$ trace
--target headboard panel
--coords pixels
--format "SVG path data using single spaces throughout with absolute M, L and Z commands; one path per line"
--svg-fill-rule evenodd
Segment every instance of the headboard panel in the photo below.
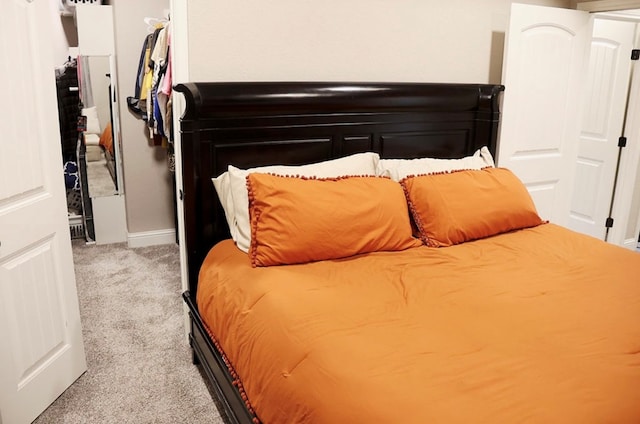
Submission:
M 268 82 L 190 83 L 176 85 L 175 90 L 186 95 L 186 109 L 180 124 L 182 151 L 184 218 L 191 295 L 195 296 L 199 267 L 210 248 L 219 241 L 230 236 L 222 208 L 210 179 L 226 171 L 229 164 L 242 168 L 273 164 L 296 165 L 311 163 L 367 151 L 377 152 L 384 158 L 413 158 L 418 157 L 461 158 L 486 145 L 495 154 L 499 118 L 498 95 L 505 87 L 498 85 L 476 84 L 377 83 Z

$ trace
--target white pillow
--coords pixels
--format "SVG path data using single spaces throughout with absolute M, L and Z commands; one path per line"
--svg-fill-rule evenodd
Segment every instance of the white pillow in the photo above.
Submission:
M 230 183 L 229 172 L 225 172 L 217 177 L 212 179 L 214 187 L 217 193 L 224 210 L 226 219 L 229 227 L 231 236 L 235 242 L 237 239 L 237 226 L 235 218 L 235 213 Z
M 495 167 L 494 161 L 490 152 L 486 146 L 475 152 L 472 156 L 468 156 L 460 159 L 443 159 L 429 158 L 407 159 L 381 159 L 379 162 L 379 175 L 384 175 L 388 176 L 395 181 L 399 181 L 411 175 L 416 175 L 429 174 L 459 170 L 477 170 L 488 167 Z
M 84 136 L 85 145 L 88 146 L 99 146 L 99 137 L 97 134 L 93 133 L 85 133 Z
M 101 134 L 100 124 L 98 116 L 96 107 L 95 106 L 91 107 L 82 109 L 82 115 L 87 117 L 87 119 L 85 132 L 93 134 Z
M 249 217 L 249 204 L 246 179 L 247 175 L 254 172 L 271 173 L 278 175 L 293 175 L 297 176 L 326 178 L 355 175 L 377 175 L 379 157 L 378 153 L 369 152 L 360 153 L 338 159 L 300 166 L 267 166 L 243 170 L 230 165 L 227 172 L 212 180 L 217 193 L 223 206 L 232 237 L 239 249 L 248 252 L 251 238 L 251 231 Z

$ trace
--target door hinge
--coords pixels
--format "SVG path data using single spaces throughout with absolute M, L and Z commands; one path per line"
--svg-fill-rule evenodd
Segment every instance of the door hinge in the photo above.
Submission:
M 626 147 L 627 143 L 627 138 L 625 137 L 619 137 L 618 146 L 619 147 L 624 148 L 622 147 Z
M 631 55 L 631 60 L 639 60 L 640 58 L 640 49 L 633 49 Z
M 608 217 L 606 220 L 605 227 L 608 228 L 612 228 L 614 223 L 614 219 L 612 217 Z

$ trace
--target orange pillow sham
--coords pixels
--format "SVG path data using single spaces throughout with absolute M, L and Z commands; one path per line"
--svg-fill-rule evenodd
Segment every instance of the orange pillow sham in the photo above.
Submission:
M 111 123 L 109 122 L 106 126 L 99 138 L 99 145 L 103 147 L 104 149 L 109 151 L 113 156 L 114 154 Z
M 504 168 L 486 168 L 481 170 L 469 170 L 438 174 L 407 177 L 401 182 L 413 217 L 419 231 L 421 239 L 425 245 L 433 247 L 449 246 L 518 229 L 532 227 L 543 223 L 525 186 L 512 172 Z
M 420 246 L 422 242 L 412 237 L 409 212 L 402 188 L 398 183 L 383 177 L 353 177 L 318 179 L 276 176 L 271 174 L 253 173 L 247 176 L 251 230 L 250 254 L 252 267 L 304 263 L 322 260 L 337 259 L 375 251 L 395 251 Z

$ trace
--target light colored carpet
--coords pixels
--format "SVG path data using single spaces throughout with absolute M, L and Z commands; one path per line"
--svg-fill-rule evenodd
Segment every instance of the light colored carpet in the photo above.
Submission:
M 191 363 L 191 352 L 185 337 L 180 281 L 179 251 L 177 245 L 167 245 L 130 249 L 124 244 L 89 246 L 80 241 L 74 241 L 73 251 L 88 370 L 36 420 L 36 424 L 55 423 L 206 423 L 223 424 L 199 369 Z
M 106 164 L 106 160 L 102 152 L 100 161 L 90 161 L 86 163 L 87 167 L 87 171 L 88 189 L 90 197 L 94 197 L 111 196 L 115 194 L 115 185 L 108 168 Z

